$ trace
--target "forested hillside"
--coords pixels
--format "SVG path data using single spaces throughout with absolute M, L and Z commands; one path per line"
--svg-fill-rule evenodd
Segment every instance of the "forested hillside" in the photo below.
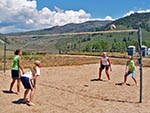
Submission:
M 112 33 L 102 34 L 104 33 L 98 34 L 93 34 L 66 36 L 35 36 L 31 37 L 31 35 L 46 34 L 66 33 L 79 32 L 99 31 L 108 30 L 111 24 L 115 24 L 116 28 L 115 30 L 121 29 L 137 29 L 140 27 L 142 28 L 143 44 L 144 45 L 148 47 L 150 47 L 150 13 L 144 13 L 138 14 L 136 13 L 129 16 L 122 18 L 119 19 L 112 22 L 108 21 L 92 21 L 79 24 L 68 24 L 64 26 L 58 26 L 51 28 L 36 31 L 32 31 L 23 33 L 7 34 L 7 38 L 8 46 L 7 44 L 8 49 L 12 49 L 21 48 L 25 50 L 31 50 L 48 51 L 52 53 L 65 52 L 90 52 L 109 51 L 122 52 L 127 51 L 127 48 L 129 45 L 133 45 L 137 47 L 138 46 L 137 33 L 133 32 L 125 33 Z M 26 35 L 26 37 L 21 37 L 22 35 Z
M 62 48 L 66 49 L 66 48 L 72 51 L 73 49 L 73 51 L 78 49 L 78 51 L 107 51 L 122 52 L 127 51 L 127 47 L 131 45 L 137 46 L 135 47 L 138 48 L 138 46 L 137 33 L 131 32 L 127 33 L 113 33 L 94 35 L 96 34 L 90 35 L 74 37 L 71 41 L 71 39 L 60 40 L 56 45 L 57 45 L 57 48 L 62 49 Z M 110 25 L 113 24 L 116 26 L 116 30 L 137 29 L 140 27 L 142 28 L 143 44 L 144 45 L 148 47 L 150 47 L 150 13 L 142 13 L 140 14 L 136 13 L 131 15 L 117 20 L 107 24 L 106 26 L 101 27 L 100 31 L 101 30 L 108 30 L 110 29 Z M 63 42 L 65 46 L 61 47 L 58 45 L 61 45 Z M 75 40 L 76 37 L 76 42 Z

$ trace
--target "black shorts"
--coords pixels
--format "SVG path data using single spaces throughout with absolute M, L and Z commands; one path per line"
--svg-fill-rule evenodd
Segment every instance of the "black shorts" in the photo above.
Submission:
M 13 70 L 12 68 L 11 73 L 13 79 L 17 79 L 21 77 L 20 71 L 18 70 Z
M 21 77 L 21 80 L 23 85 L 25 89 L 33 89 L 34 88 L 34 84 L 33 84 L 32 80 L 26 77 Z
M 101 69 L 103 70 L 105 68 L 107 71 L 109 69 L 109 65 L 104 65 L 102 64 L 100 68 Z

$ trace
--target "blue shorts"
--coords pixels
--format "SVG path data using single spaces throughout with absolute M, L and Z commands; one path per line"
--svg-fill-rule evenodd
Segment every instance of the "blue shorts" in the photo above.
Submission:
M 17 79 L 21 77 L 20 71 L 18 70 L 13 70 L 12 68 L 11 73 L 11 75 L 13 79 Z
M 135 71 L 131 72 L 132 71 L 128 71 L 125 75 L 125 77 L 126 77 L 132 73 L 132 78 L 135 78 L 136 76 L 136 75 Z
M 109 69 L 109 65 L 104 65 L 102 64 L 100 68 L 101 69 L 103 70 L 105 68 L 107 71 Z
M 34 88 L 34 84 L 33 84 L 32 80 L 26 77 L 21 77 L 21 80 L 23 85 L 25 89 L 33 89 Z

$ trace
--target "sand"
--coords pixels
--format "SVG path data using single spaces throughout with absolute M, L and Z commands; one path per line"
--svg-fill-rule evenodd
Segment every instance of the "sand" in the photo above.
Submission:
M 143 94 L 142 103 L 139 103 L 139 92 L 140 88 L 135 86 L 133 81 L 129 75 L 128 80 L 128 85 L 114 85 L 123 81 L 123 77 L 125 66 L 117 65 L 112 66 L 113 71 L 110 72 L 111 76 L 111 80 L 108 82 L 104 71 L 102 74 L 103 81 L 97 81 L 98 76 L 98 72 L 99 64 L 88 64 L 90 65 L 74 66 L 69 66 L 51 67 L 41 68 L 41 76 L 37 80 L 37 87 L 33 102 L 37 105 L 33 106 L 29 106 L 20 102 L 23 96 L 24 89 L 21 84 L 21 91 L 20 95 L 7 93 L 11 80 L 10 74 L 10 70 L 7 70 L 5 76 L 1 70 L 0 75 L 0 84 L 1 82 L 0 91 L 0 112 L 3 113 L 150 113 L 150 86 L 149 88 L 150 74 L 149 76 L 150 68 L 143 67 Z M 136 78 L 139 84 L 139 69 L 137 66 Z M 14 86 L 14 91 L 16 91 L 16 86 Z

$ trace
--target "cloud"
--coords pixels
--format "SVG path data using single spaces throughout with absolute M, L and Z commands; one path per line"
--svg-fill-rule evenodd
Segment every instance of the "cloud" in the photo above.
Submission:
M 37 23 L 41 25 L 45 25 L 44 26 L 48 25 L 49 27 L 59 25 L 59 26 L 64 25 L 68 23 L 79 23 L 84 22 L 90 19 L 91 15 L 87 13 L 83 10 L 82 9 L 78 11 L 69 10 L 65 11 L 62 10 L 57 8 L 57 10 L 56 11 L 52 11 L 46 7 L 44 8 L 40 11 L 39 12 L 38 20 L 36 20 L 36 24 Z
M 130 15 L 136 13 L 134 11 L 130 11 L 123 16 L 123 17 L 130 16 Z
M 102 19 L 103 18 L 92 19 L 90 14 L 81 9 L 77 11 L 72 10 L 68 10 L 64 11 L 64 10 L 59 8 L 56 6 L 54 6 L 55 10 L 53 10 L 53 11 L 46 7 L 42 8 L 41 10 L 37 10 L 37 4 L 36 0 L 1 0 L 0 3 L 0 33 L 18 32 L 25 31 L 35 30 L 39 29 L 48 28 L 55 26 L 61 26 L 70 23 L 80 23 L 91 20 L 113 20 L 112 17 L 108 16 Z
M 64 25 L 68 23 L 79 23 L 84 22 L 90 20 L 91 16 L 88 12 L 87 14 L 83 9 L 77 10 L 79 11 L 67 10 L 65 11 L 55 6 L 55 10 L 53 11 L 46 7 L 40 10 L 37 10 L 37 4 L 36 0 L 1 0 L 0 3 L 0 33 L 18 32 L 22 31 L 26 31 L 40 29 L 51 27 L 58 25 L 59 26 Z
M 3 33 L 8 32 L 21 31 L 21 29 L 24 30 L 28 28 L 29 28 L 26 23 L 26 21 L 33 18 L 34 17 L 33 14 L 36 15 L 37 12 L 36 7 L 37 7 L 36 5 L 36 1 L 18 0 L 20 1 L 16 0 L 1 0 L 0 3 L 0 32 Z M 7 28 L 9 29 L 6 29 Z
M 34 30 L 46 28 L 49 28 L 55 26 L 61 26 L 70 23 L 80 23 L 91 20 L 116 20 L 111 17 L 112 16 L 107 16 L 103 18 L 92 18 L 91 15 L 82 9 L 76 11 L 74 10 L 63 10 L 56 6 L 54 6 L 54 10 L 52 10 L 47 7 L 42 8 L 41 10 L 37 10 L 37 4 L 36 0 L 0 0 L 0 33 L 4 33 L 17 32 Z M 141 13 L 150 12 L 150 9 L 146 10 L 142 10 L 136 11 L 137 13 Z M 130 11 L 123 16 L 123 17 L 128 16 L 135 13 L 136 12 L 134 11 Z
M 150 13 L 150 9 L 146 9 L 148 10 L 144 10 L 134 11 L 130 11 L 123 16 L 124 17 L 132 15 L 130 14 L 139 13 Z
M 104 18 L 93 18 L 89 20 L 93 21 L 95 20 L 106 21 L 113 21 L 117 19 L 113 19 L 111 16 L 107 16 Z
M 112 20 L 110 21 L 114 20 L 116 19 L 114 19 L 110 16 L 106 16 L 103 20 Z

